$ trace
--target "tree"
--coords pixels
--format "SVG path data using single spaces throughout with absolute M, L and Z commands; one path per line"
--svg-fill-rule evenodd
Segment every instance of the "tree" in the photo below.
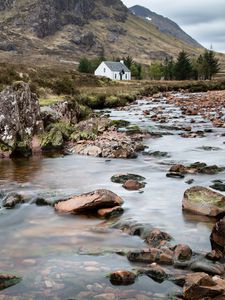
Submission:
M 189 58 L 187 53 L 185 51 L 181 51 L 178 56 L 177 61 L 175 64 L 174 69 L 174 71 L 175 79 L 180 80 L 186 80 L 191 78 L 193 69 Z
M 203 67 L 205 79 L 207 79 L 211 80 L 213 75 L 217 74 L 218 73 L 220 69 L 219 60 L 215 57 L 215 53 L 211 50 L 207 50 L 204 52 L 203 59 Z
M 124 64 L 128 67 L 127 68 L 131 69 L 131 67 L 134 63 L 134 61 L 132 57 L 128 55 L 129 56 L 123 57 Z
M 197 79 L 205 79 L 205 64 L 203 56 L 200 54 L 196 61 L 193 63 L 194 67 L 195 71 L 196 69 L 197 75 Z
M 150 67 L 149 68 L 149 75 L 150 79 L 155 80 L 160 80 L 163 76 L 164 78 L 164 65 L 163 67 L 162 63 L 156 62 L 157 63 L 152 63 Z
M 163 68 L 163 75 L 165 80 L 173 80 L 174 76 L 174 71 L 175 65 L 173 59 L 173 58 L 168 59 L 167 57 L 164 61 Z
M 91 63 L 87 58 L 83 57 L 83 59 L 82 57 L 79 63 L 78 70 L 78 71 L 82 73 L 92 73 L 92 68 Z

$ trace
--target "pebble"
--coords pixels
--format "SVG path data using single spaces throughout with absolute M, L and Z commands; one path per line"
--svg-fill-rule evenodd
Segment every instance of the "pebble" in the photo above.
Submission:
M 47 280 L 46 279 L 45 284 L 47 288 L 52 288 L 54 285 L 55 284 L 51 281 Z

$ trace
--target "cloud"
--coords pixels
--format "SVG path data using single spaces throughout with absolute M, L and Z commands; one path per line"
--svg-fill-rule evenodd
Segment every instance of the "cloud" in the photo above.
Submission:
M 225 0 L 219 0 L 174 0 L 168 6 L 168 1 L 164 0 L 123 0 L 124 4 L 128 6 L 132 6 L 138 4 L 144 6 L 157 13 L 168 17 L 179 24 L 186 32 L 206 47 L 209 48 L 212 43 L 214 50 L 219 51 L 225 52 L 225 20 L 224 16 L 225 8 Z

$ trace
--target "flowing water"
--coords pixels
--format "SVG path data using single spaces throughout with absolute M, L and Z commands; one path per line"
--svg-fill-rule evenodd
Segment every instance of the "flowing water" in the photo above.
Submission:
M 196 122 L 194 125 L 195 129 L 207 130 L 212 128 L 211 124 L 202 120 L 199 116 L 183 118 L 179 109 L 170 105 L 162 98 L 158 103 L 142 100 L 125 110 L 114 110 L 110 112 L 112 119 L 125 119 L 148 130 L 163 133 L 163 137 L 147 139 L 144 142 L 151 151 L 167 151 L 170 156 L 165 158 L 153 157 L 140 154 L 138 158 L 130 160 L 97 158 L 74 155 L 55 157 L 33 157 L 28 159 L 4 160 L 0 161 L 0 184 L 2 197 L 8 192 L 13 191 L 23 193 L 31 198 L 38 195 L 53 200 L 102 188 L 109 189 L 121 196 L 124 200 L 125 213 L 120 219 L 132 222 L 145 223 L 164 230 L 173 236 L 175 243 L 185 243 L 190 245 L 193 250 L 203 252 L 210 250 L 209 236 L 215 220 L 207 218 L 197 218 L 182 212 L 182 199 L 184 191 L 191 186 L 185 182 L 189 179 L 194 178 L 194 185 L 209 186 L 216 179 L 224 179 L 224 172 L 217 175 L 189 175 L 182 179 L 167 178 L 166 174 L 172 163 L 181 163 L 186 164 L 200 161 L 209 164 L 225 165 L 224 161 L 225 147 L 225 137 L 220 137 L 224 130 L 214 128 L 202 138 L 180 138 L 178 127 L 188 123 L 194 118 Z M 117 229 L 110 228 L 108 224 L 98 219 L 89 217 L 61 215 L 56 213 L 51 206 L 40 207 L 29 203 L 12 210 L 0 210 L 0 272 L 16 274 L 22 276 L 23 280 L 19 284 L 0 292 L 0 299 L 138 299 L 173 299 L 169 296 L 181 290 L 168 280 L 160 284 L 145 276 L 139 278 L 134 285 L 125 287 L 113 287 L 106 276 L 111 271 L 123 268 L 130 270 L 135 267 L 120 252 L 146 247 L 144 243 L 138 236 L 130 236 Z M 120 184 L 112 183 L 110 179 L 112 175 L 126 172 L 138 174 L 145 177 L 147 184 L 143 193 L 126 191 Z M 169 117 L 169 121 L 163 126 L 159 123 L 152 122 L 149 117 L 143 115 L 143 111 L 161 105 L 164 114 Z M 204 151 L 201 146 L 209 146 L 218 147 L 217 151 Z

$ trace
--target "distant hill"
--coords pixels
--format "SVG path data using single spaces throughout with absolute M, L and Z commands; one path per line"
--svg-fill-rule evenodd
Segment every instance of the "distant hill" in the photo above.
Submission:
M 176 38 L 185 42 L 185 43 L 189 44 L 194 47 L 202 47 L 201 45 L 181 29 L 178 24 L 177 24 L 173 21 L 148 9 L 142 6 L 136 5 L 132 7 L 130 7 L 130 11 L 135 15 L 147 20 L 152 24 L 161 32 Z
M 134 14 L 119 0 L 8 0 L 0 0 L 0 61 L 21 62 L 32 62 L 36 64 L 48 64 L 66 62 L 72 63 L 78 61 L 82 56 L 95 57 L 98 55 L 103 55 L 109 58 L 131 55 L 136 61 L 143 63 L 148 63 L 153 60 L 160 59 L 170 56 L 177 56 L 179 51 L 184 50 L 191 55 L 197 55 L 201 52 L 200 45 L 189 37 L 182 40 L 178 34 L 171 38 L 171 34 L 148 21 L 139 17 L 140 10 L 133 9 Z M 148 13 L 149 19 L 154 17 Z

